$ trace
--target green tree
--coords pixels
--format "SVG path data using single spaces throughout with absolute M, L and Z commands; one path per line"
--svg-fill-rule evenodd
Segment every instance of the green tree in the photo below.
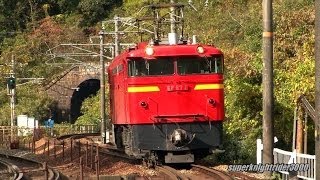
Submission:
M 26 84 L 27 85 L 18 86 L 16 89 L 16 93 L 17 91 L 16 97 L 15 114 L 18 115 L 27 115 L 41 121 L 45 119 L 49 114 L 49 109 L 53 107 L 55 103 L 47 96 L 45 92 L 41 91 L 34 91 L 33 89 L 39 88 L 38 87 L 38 85 Z M 10 125 L 10 107 L 9 103 L 10 101 L 9 96 L 7 96 L 2 93 L 1 92 L 0 101 L 0 118 L 1 116 L 0 124 L 3 125 Z
M 81 0 L 81 1 L 78 6 L 79 13 L 82 15 L 82 20 L 80 25 L 83 26 L 89 26 L 93 25 L 106 18 L 113 8 L 118 5 L 121 5 L 121 1 L 111 0 L 105 1 L 107 0 Z
M 84 101 L 82 104 L 81 111 L 82 115 L 77 119 L 75 124 L 84 125 L 100 125 L 101 118 L 100 115 L 100 107 L 101 109 L 100 100 L 100 91 L 98 91 L 97 94 L 86 99 Z M 109 93 L 107 91 L 106 94 L 106 119 L 109 119 L 109 95 L 108 97 Z M 108 122 L 107 122 L 108 124 L 110 123 Z

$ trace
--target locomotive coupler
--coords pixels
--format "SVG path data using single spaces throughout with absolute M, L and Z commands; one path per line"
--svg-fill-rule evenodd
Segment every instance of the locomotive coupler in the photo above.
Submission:
M 166 156 L 165 154 L 165 163 L 193 163 L 195 158 L 194 159 L 194 154 L 190 153 L 185 154 L 177 155 L 174 154 L 169 152 L 169 154 L 168 152 Z

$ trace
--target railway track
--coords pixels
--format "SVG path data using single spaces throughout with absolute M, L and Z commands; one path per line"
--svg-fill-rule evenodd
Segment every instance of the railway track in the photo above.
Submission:
M 22 179 L 44 179 L 55 180 L 59 180 L 61 177 L 59 172 L 39 162 L 38 162 L 28 159 L 11 155 L 4 154 L 0 154 L 0 162 L 1 166 L 0 171 L 0 179 L 13 179 L 17 180 Z
M 230 180 L 235 179 L 232 176 L 224 172 L 213 169 L 203 166 L 199 165 L 191 164 L 192 168 L 193 169 L 205 174 L 214 179 L 219 180 Z
M 14 179 L 18 180 L 22 179 L 23 175 L 23 173 L 20 173 L 18 168 L 15 166 L 13 166 L 5 161 L 2 161 L 0 158 L 0 178 L 3 179 Z
M 68 134 L 57 137 L 57 140 L 63 140 L 69 138 L 78 139 L 90 136 L 99 136 L 102 134 L 98 133 L 84 133 L 78 134 L 80 133 L 77 133 L 73 134 Z
M 202 174 L 194 175 L 181 173 L 180 171 L 168 166 L 155 166 L 155 169 L 167 178 L 164 179 L 181 180 L 197 180 L 200 176 L 203 179 L 226 180 L 230 180 L 235 179 L 233 175 L 220 171 L 203 166 L 194 164 L 190 164 L 193 171 L 199 172 Z M 135 159 L 126 155 L 125 155 L 123 151 L 116 149 L 107 145 L 101 145 L 94 143 L 93 146 L 94 152 L 96 151 L 96 147 L 99 146 L 99 154 L 104 154 L 118 157 L 123 158 L 129 160 L 133 160 Z M 81 136 L 75 135 L 67 138 L 72 138 L 74 137 L 79 138 L 87 136 L 91 136 L 86 134 Z M 81 146 L 80 140 L 73 145 L 77 146 Z M 140 177 L 140 179 L 146 178 L 151 179 L 147 177 Z
M 188 176 L 179 172 L 179 171 L 171 167 L 167 166 L 156 166 L 156 170 L 157 170 L 162 173 L 166 175 L 169 179 L 174 180 L 190 180 L 193 178 L 190 176 Z
M 204 174 L 198 175 L 189 175 L 183 174 L 177 170 L 171 167 L 167 166 L 156 166 L 156 170 L 157 170 L 162 173 L 168 178 L 166 179 L 175 180 L 195 180 L 199 179 L 225 180 L 233 180 L 234 178 L 230 175 L 226 173 L 199 165 L 192 164 L 191 166 L 193 170 L 203 173 Z

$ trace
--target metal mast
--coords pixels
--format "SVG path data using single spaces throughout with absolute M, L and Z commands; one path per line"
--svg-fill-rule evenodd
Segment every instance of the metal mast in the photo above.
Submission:
M 10 106 L 11 112 L 10 119 L 11 133 L 11 137 L 10 137 L 12 141 L 13 135 L 13 128 L 15 124 L 14 122 L 15 116 L 15 94 L 16 96 L 15 91 L 16 90 L 15 83 L 16 80 L 15 75 L 15 60 L 13 54 L 12 56 L 11 63 L 11 67 L 10 78 L 14 79 L 13 80 L 14 87 L 8 87 L 8 93 L 9 91 L 8 95 L 10 96 Z M 10 86 L 9 84 L 8 86 Z
M 274 134 L 273 115 L 274 98 L 273 91 L 273 32 L 273 23 L 272 16 L 273 18 L 272 7 L 272 0 L 263 0 L 263 164 L 273 164 L 273 138 Z M 266 172 L 266 175 L 271 176 L 272 172 Z
M 114 22 L 115 26 L 114 27 L 115 31 L 114 34 L 115 32 L 114 37 L 115 35 L 114 39 L 115 43 L 114 41 L 115 45 L 115 56 L 118 56 L 120 54 L 121 50 L 119 39 L 119 17 L 116 15 L 114 18 Z
M 176 33 L 176 29 L 175 18 L 175 8 L 176 7 L 172 6 L 170 8 L 170 23 L 171 21 L 170 27 L 171 33 Z M 175 0 L 170 0 L 170 3 L 173 4 L 175 3 Z
M 104 145 L 106 142 L 106 115 L 105 111 L 106 107 L 105 102 L 105 64 L 103 55 L 104 47 L 104 35 L 103 31 L 100 31 L 99 35 L 100 37 L 100 64 L 101 68 L 100 79 L 100 94 L 101 92 L 100 99 L 100 104 L 101 122 L 101 135 Z

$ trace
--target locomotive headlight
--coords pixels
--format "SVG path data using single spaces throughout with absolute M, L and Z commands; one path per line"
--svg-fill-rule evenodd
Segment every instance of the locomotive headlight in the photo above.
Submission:
M 154 49 L 152 47 L 148 46 L 147 48 L 146 46 L 145 53 L 150 56 L 154 54 Z
M 181 131 L 175 130 L 174 130 L 173 134 L 175 142 L 176 141 L 181 141 L 182 140 L 182 136 Z
M 203 54 L 205 50 L 204 47 L 200 46 L 197 47 L 197 51 L 199 54 Z
M 182 129 L 178 128 L 179 129 L 175 129 L 172 133 L 171 136 L 171 140 L 172 144 L 176 146 L 177 147 L 179 147 L 185 145 L 185 144 L 189 139 L 186 131 Z

